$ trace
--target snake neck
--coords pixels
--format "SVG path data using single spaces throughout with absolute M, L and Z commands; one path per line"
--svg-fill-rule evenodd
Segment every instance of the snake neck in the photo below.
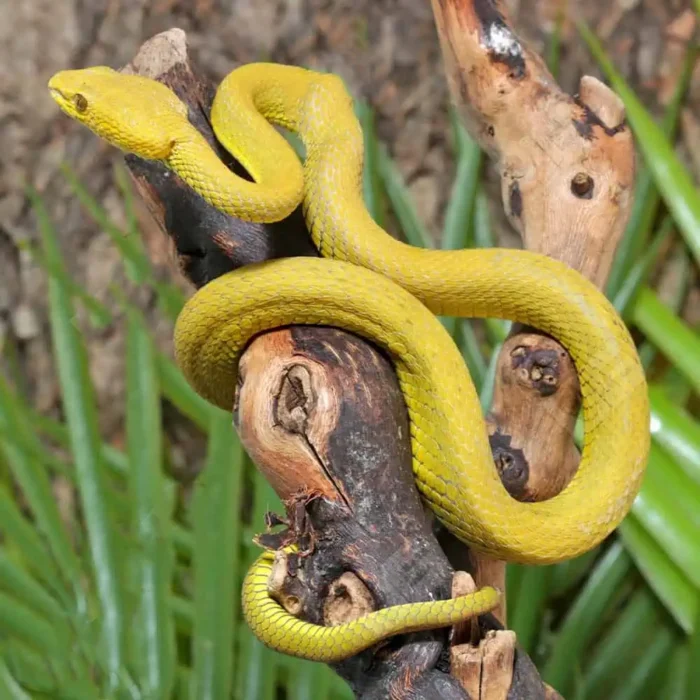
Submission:
M 373 220 L 365 205 L 362 192 L 364 146 L 362 129 L 342 82 L 333 76 L 323 76 L 324 80 L 313 83 L 297 104 L 297 118 L 291 127 L 298 133 L 306 148 L 303 207 L 307 227 L 315 245 L 323 257 L 345 261 L 381 274 L 399 285 L 423 302 L 435 314 L 462 315 L 464 300 L 455 298 L 455 288 L 464 283 L 464 272 L 478 257 L 473 250 L 446 251 L 418 248 L 393 238 Z
M 193 128 L 187 130 L 186 136 L 176 139 L 170 155 L 164 163 L 175 172 L 196 192 L 215 208 L 232 216 L 248 221 L 266 223 L 278 221 L 290 215 L 299 204 L 303 193 L 303 171 L 294 153 L 283 152 L 287 157 L 281 156 L 279 169 L 274 169 L 266 165 L 260 166 L 258 161 L 246 162 L 244 157 L 239 159 L 256 181 L 251 182 L 233 173 L 221 160 L 202 135 Z M 256 139 L 255 135 L 241 134 L 235 134 L 242 144 L 248 139 Z

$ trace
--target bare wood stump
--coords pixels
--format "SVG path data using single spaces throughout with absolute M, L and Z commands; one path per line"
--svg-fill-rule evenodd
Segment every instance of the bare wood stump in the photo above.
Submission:
M 450 90 L 467 130 L 496 163 L 500 171 L 502 196 L 506 214 L 527 248 L 561 260 L 603 288 L 631 209 L 634 180 L 634 145 L 620 99 L 605 85 L 591 76 L 582 77 L 577 97 L 562 92 L 542 61 L 513 31 L 500 0 L 431 0 Z M 497 467 L 511 478 L 504 482 L 513 497 L 526 501 L 546 500 L 560 492 L 570 481 L 578 467 L 579 455 L 573 441 L 573 430 L 580 406 L 580 391 L 573 362 L 560 343 L 534 329 L 514 324 L 498 358 L 492 406 L 487 419 L 491 445 Z M 505 585 L 505 564 L 477 556 L 477 585 Z M 505 621 L 504 607 L 498 616 Z
M 413 483 L 407 411 L 391 364 L 381 351 L 358 337 L 333 328 L 300 326 L 266 333 L 252 341 L 240 361 L 240 384 L 234 408 L 234 421 L 247 450 L 286 505 L 286 516 L 270 514 L 269 525 L 285 525 L 284 531 L 259 535 L 260 543 L 274 548 L 294 540 L 307 556 L 278 556 L 270 583 L 273 593 L 289 611 L 315 623 L 328 624 L 352 619 L 372 609 L 408 602 L 445 598 L 451 594 L 452 567 L 432 532 L 432 519 L 423 506 Z M 127 155 L 126 162 L 142 197 L 172 244 L 182 273 L 197 287 L 230 270 L 254 262 L 291 255 L 317 255 L 299 212 L 277 225 L 257 225 L 231 218 L 213 209 L 163 166 Z M 464 700 L 470 697 L 459 679 L 450 673 L 450 631 L 438 630 L 395 637 L 383 645 L 333 666 L 362 699 Z M 151 76 L 172 88 L 189 108 L 189 119 L 234 171 L 246 175 L 216 142 L 207 119 L 214 90 L 193 68 L 187 56 L 185 34 L 173 29 L 148 40 L 125 71 Z M 544 697 L 545 687 L 529 657 L 516 649 L 508 698 Z M 476 640 L 500 626 L 494 615 L 484 615 L 473 628 Z

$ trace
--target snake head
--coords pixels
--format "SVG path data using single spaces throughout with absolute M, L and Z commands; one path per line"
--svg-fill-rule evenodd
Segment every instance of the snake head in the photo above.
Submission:
M 167 86 L 144 76 L 124 74 L 102 65 L 84 69 L 60 71 L 51 78 L 48 84 L 50 94 L 64 113 L 83 124 L 107 142 L 125 152 L 132 153 L 148 160 L 166 160 L 170 154 L 179 129 L 187 122 L 187 108 Z

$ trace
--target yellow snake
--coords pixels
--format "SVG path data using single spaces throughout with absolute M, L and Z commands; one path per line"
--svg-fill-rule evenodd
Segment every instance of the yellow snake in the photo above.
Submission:
M 217 138 L 246 167 L 257 183 L 248 183 L 227 170 L 187 119 L 186 108 L 166 86 L 149 79 L 121 74 L 104 67 L 59 72 L 48 85 L 62 110 L 120 149 L 164 163 L 216 208 L 243 219 L 268 222 L 284 218 L 302 200 L 308 227 L 323 259 L 298 258 L 270 261 L 231 272 L 207 284 L 188 301 L 175 326 L 176 359 L 189 382 L 205 398 L 228 411 L 232 408 L 239 355 L 254 335 L 286 325 L 321 324 L 346 329 L 380 345 L 392 358 L 409 413 L 415 482 L 426 503 L 453 534 L 476 549 L 499 559 L 544 565 L 580 555 L 608 536 L 625 516 L 641 484 L 649 447 L 649 410 L 645 378 L 633 341 L 615 310 L 595 286 L 565 264 L 528 251 L 497 249 L 447 251 L 416 249 L 391 237 L 373 221 L 363 204 L 361 192 L 363 140 L 348 94 L 339 77 L 276 64 L 248 64 L 230 73 L 219 87 L 210 116 Z M 557 497 L 538 503 L 518 503 L 504 489 L 495 468 L 476 391 L 455 345 L 434 314 L 468 317 L 497 317 L 531 325 L 557 338 L 572 355 L 580 381 L 585 432 L 580 468 L 572 481 Z M 271 557 L 265 552 L 251 570 L 244 584 L 246 618 L 261 641 L 286 653 L 313 659 L 344 658 L 398 631 L 452 624 L 446 612 L 461 608 L 464 618 L 495 605 L 499 593 L 489 588 L 460 600 L 416 603 L 376 612 L 369 626 L 352 623 L 326 629 L 295 619 L 269 598 L 265 584 Z M 307 150 L 303 168 L 270 121 L 299 134 Z
M 338 662 L 358 653 L 393 635 L 453 625 L 471 617 L 488 612 L 499 602 L 500 594 L 495 588 L 485 587 L 471 594 L 455 598 L 425 603 L 410 603 L 388 607 L 355 619 L 348 623 L 329 627 L 309 624 L 291 615 L 268 595 L 268 586 L 274 555 L 266 551 L 256 562 L 248 573 L 243 587 L 242 604 L 244 616 L 254 633 L 270 647 L 279 651 L 312 660 L 328 663 Z

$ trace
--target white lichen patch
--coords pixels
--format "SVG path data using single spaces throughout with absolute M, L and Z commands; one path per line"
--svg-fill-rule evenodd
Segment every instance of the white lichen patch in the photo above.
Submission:
M 510 30 L 504 25 L 497 23 L 492 23 L 489 28 L 487 43 L 489 49 L 499 55 L 509 55 L 515 57 L 522 57 L 522 49 L 519 42 Z

